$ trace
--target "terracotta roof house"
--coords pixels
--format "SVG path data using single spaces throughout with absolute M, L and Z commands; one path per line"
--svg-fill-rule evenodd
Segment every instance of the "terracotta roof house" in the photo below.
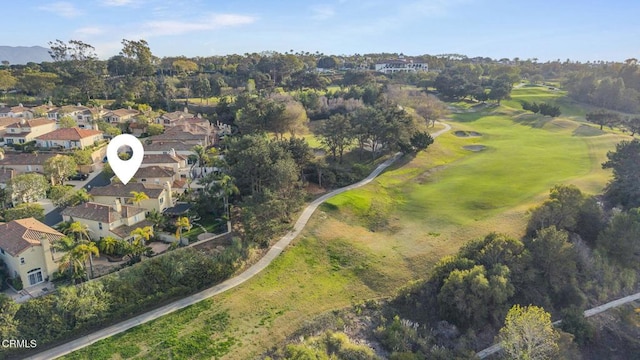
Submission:
M 44 171 L 43 164 L 50 158 L 57 154 L 33 153 L 34 154 L 26 153 L 6 153 L 3 159 L 0 159 L 0 169 L 14 169 L 16 175 L 24 173 L 37 172 L 43 173 Z
M 155 210 L 161 213 L 165 208 L 173 206 L 172 191 L 171 183 L 167 182 L 157 184 L 153 183 L 134 182 L 130 182 L 125 185 L 121 183 L 113 183 L 107 186 L 92 188 L 89 193 L 93 198 L 94 202 L 108 205 L 113 204 L 117 201 L 121 204 L 129 204 L 133 205 L 133 197 L 132 192 L 143 192 L 150 198 L 140 202 L 137 206 L 147 211 Z
M 153 143 L 159 141 L 180 141 L 193 146 L 197 145 L 208 146 L 212 144 L 214 129 L 212 125 L 207 120 L 206 124 L 183 124 L 167 128 L 163 134 L 152 136 L 146 139 L 149 142 Z
M 174 123 L 178 120 L 186 118 L 192 118 L 195 116 L 189 113 L 187 108 L 185 107 L 183 111 L 177 111 L 169 113 L 165 113 L 156 119 L 156 123 L 164 125 L 166 127 L 174 126 Z
M 29 108 L 25 107 L 21 104 L 17 106 L 9 107 L 4 107 L 0 108 L 0 117 L 4 117 L 25 118 L 29 119 L 33 118 L 33 114 L 31 113 Z
M 0 258 L 6 265 L 9 275 L 13 278 L 19 277 L 26 288 L 40 283 L 49 280 L 58 269 L 57 261 L 63 255 L 52 250 L 52 243 L 61 239 L 64 235 L 33 218 L 27 218 L 0 224 Z
M 58 147 L 66 149 L 72 149 L 76 148 L 83 149 L 94 144 L 103 139 L 103 133 L 97 130 L 83 129 L 76 127 L 71 128 L 61 128 L 37 137 L 36 139 L 38 147 L 47 148 Z
M 56 122 L 45 118 L 39 118 L 28 120 L 23 118 L 18 122 L 10 125 L 6 127 L 5 140 L 6 144 L 21 144 L 35 140 L 36 137 L 55 130 L 56 128 Z
M 169 154 L 173 153 L 187 157 L 193 153 L 192 149 L 194 145 L 186 143 L 182 141 L 176 140 L 158 140 L 151 143 L 146 143 L 144 146 L 145 154 Z
M 188 171 L 187 157 L 185 156 L 173 153 L 163 154 L 147 154 L 145 150 L 145 153 L 142 163 L 140 167 L 159 166 L 168 168 L 172 169 L 176 173 L 181 175 L 187 175 Z
M 107 205 L 94 202 L 89 202 L 64 209 L 61 214 L 64 221 L 77 221 L 87 226 L 92 239 L 97 240 L 109 236 L 127 240 L 133 238 L 128 234 L 133 230 L 140 227 L 151 226 L 151 223 L 145 219 L 145 209 L 131 206 L 121 205 L 120 201 L 116 201 L 111 205 Z
M 7 130 L 6 131 L 7 126 L 14 124 L 20 121 L 20 118 L 8 117 L 0 117 L 0 137 L 4 137 L 5 134 Z
M 140 111 L 129 108 L 127 109 L 119 109 L 107 112 L 103 117 L 106 122 L 113 123 L 123 123 L 134 118 L 136 116 L 140 114 Z
M 154 166 L 142 167 L 136 172 L 133 178 L 138 182 L 147 185 L 153 184 L 154 185 L 170 184 L 172 190 L 182 194 L 187 188 L 186 178 L 182 178 L 171 168 L 152 165 Z
M 29 110 L 33 115 L 33 117 L 47 117 L 49 111 L 56 109 L 57 107 L 52 105 L 51 103 L 47 103 L 49 104 L 45 104 L 29 108 Z

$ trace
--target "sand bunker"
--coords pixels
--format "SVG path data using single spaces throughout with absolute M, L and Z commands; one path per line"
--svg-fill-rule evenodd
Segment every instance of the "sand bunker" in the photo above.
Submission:
M 455 135 L 459 137 L 478 137 L 482 136 L 482 134 L 478 132 L 472 131 L 465 131 L 457 130 L 459 131 L 455 131 L 454 134 Z
M 485 145 L 466 145 L 468 146 L 463 146 L 464 149 L 475 152 L 478 152 L 483 150 L 487 148 L 486 147 Z

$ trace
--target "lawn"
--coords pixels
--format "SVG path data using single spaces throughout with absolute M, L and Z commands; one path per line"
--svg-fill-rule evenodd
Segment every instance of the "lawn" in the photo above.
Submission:
M 441 257 L 454 252 L 469 239 L 480 237 L 491 231 L 520 235 L 526 222 L 526 211 L 546 197 L 550 187 L 557 183 L 574 183 L 590 194 L 599 192 L 611 174 L 600 167 L 606 152 L 626 135 L 596 133 L 570 118 L 544 119 L 517 111 L 506 104 L 490 113 L 454 114 L 453 130 L 477 131 L 481 137 L 459 137 L 450 132 L 438 138 L 428 150 L 413 158 L 407 156 L 366 187 L 334 197 L 316 212 L 302 234 L 265 271 L 243 285 L 204 303 L 162 318 L 113 338 L 101 341 L 68 357 L 82 359 L 107 358 L 172 358 L 176 359 L 220 357 L 230 359 L 256 358 L 264 351 L 277 344 L 312 318 L 324 312 L 345 307 L 367 299 L 391 296 L 408 281 L 426 277 L 432 265 Z M 474 152 L 462 148 L 469 145 L 485 145 L 485 150 Z M 380 228 L 371 232 L 371 222 L 384 219 Z M 184 344 L 187 340 L 196 345 L 188 354 Z M 526 88 L 530 97 L 533 89 Z

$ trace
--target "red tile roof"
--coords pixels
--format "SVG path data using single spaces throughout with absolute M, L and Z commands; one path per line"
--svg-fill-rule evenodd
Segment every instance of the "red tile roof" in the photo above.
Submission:
M 7 128 L 31 128 L 44 125 L 48 125 L 54 123 L 56 121 L 47 119 L 48 118 L 40 117 L 42 118 L 37 118 L 29 120 L 27 119 L 21 118 L 18 122 L 11 125 L 7 126 Z M 22 122 L 24 119 L 24 125 Z
M 8 223 L 0 224 L 0 247 L 12 256 L 16 256 L 26 249 L 33 246 L 42 246 L 40 241 L 43 237 L 50 241 L 60 240 L 64 235 L 33 218 L 27 218 L 12 221 Z
M 101 131 L 88 129 L 83 129 L 76 127 L 72 128 L 64 128 L 55 130 L 37 137 L 36 139 L 41 140 L 73 140 L 78 141 L 82 139 L 104 134 Z

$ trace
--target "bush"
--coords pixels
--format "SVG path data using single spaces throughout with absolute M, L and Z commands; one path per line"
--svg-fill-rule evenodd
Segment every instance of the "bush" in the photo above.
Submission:
M 23 285 L 22 281 L 20 277 L 17 277 L 11 280 L 13 288 L 19 291 L 23 289 Z

